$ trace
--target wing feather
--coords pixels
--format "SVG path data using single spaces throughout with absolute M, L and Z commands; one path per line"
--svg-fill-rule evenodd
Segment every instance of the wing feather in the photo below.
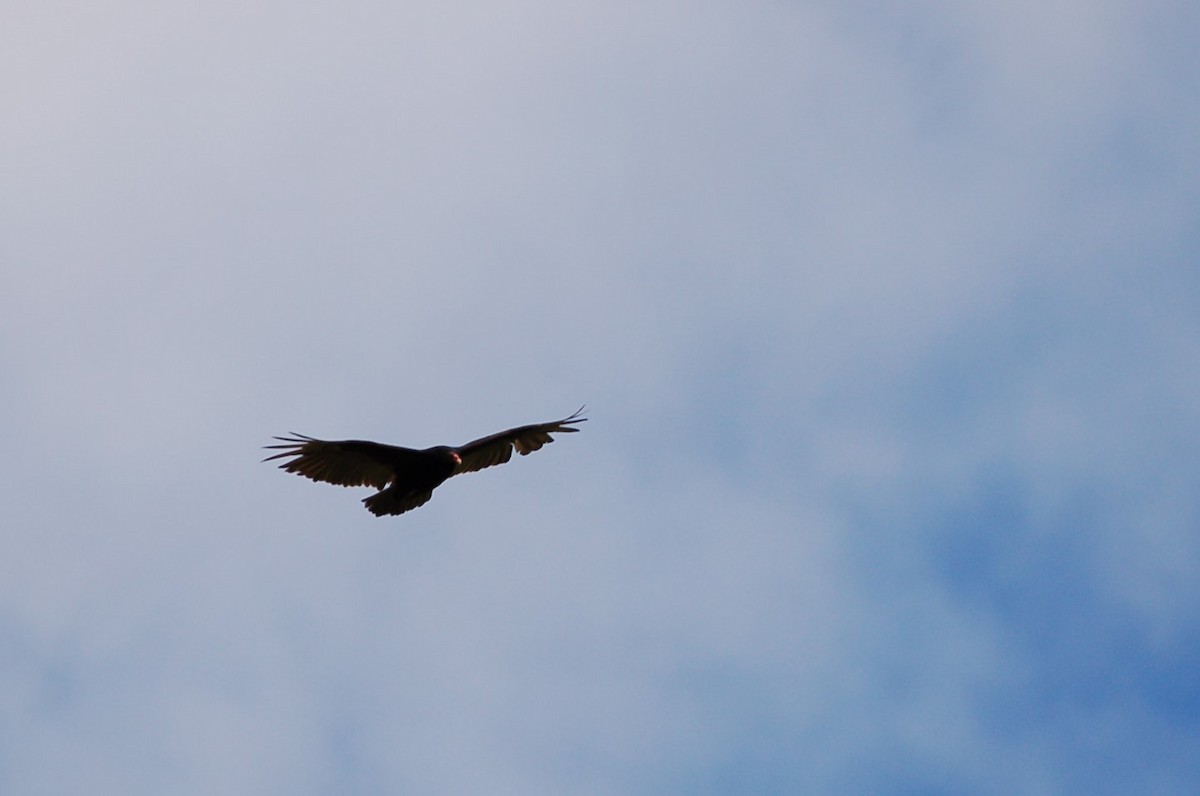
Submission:
M 284 444 L 266 446 L 267 449 L 282 450 L 262 461 L 289 458 L 278 466 L 283 470 L 316 480 L 343 486 L 370 486 L 382 490 L 396 477 L 398 466 L 407 460 L 417 458 L 417 452 L 410 449 L 359 440 L 339 441 L 326 441 L 293 433 L 290 437 L 274 437 Z
M 539 424 L 533 424 L 514 428 L 475 440 L 455 449 L 462 461 L 455 474 L 475 471 L 510 461 L 514 449 L 522 455 L 527 455 L 554 441 L 551 435 L 558 433 L 572 433 L 580 430 L 572 425 L 588 420 L 581 415 L 585 408 L 581 408 L 565 419 Z

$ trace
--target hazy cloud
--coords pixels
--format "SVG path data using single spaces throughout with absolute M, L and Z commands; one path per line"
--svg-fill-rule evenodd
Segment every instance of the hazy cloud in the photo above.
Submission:
M 0 407 L 6 551 L 0 563 L 0 787 L 5 792 L 257 792 L 276 793 L 1187 792 L 1200 777 L 1200 695 L 1194 685 L 1200 606 L 1198 349 L 1196 12 L 1182 3 L 945 4 L 689 3 L 545 4 L 45 4 L 12 9 L 0 38 L 0 268 Z M 314 485 L 260 464 L 258 446 L 287 431 L 427 446 L 563 415 L 586 400 L 592 417 L 583 433 L 503 468 L 449 482 L 419 512 L 380 522 L 358 506 L 362 491 Z

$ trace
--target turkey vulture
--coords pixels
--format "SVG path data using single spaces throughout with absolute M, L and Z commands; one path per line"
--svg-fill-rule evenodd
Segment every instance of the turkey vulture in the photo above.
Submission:
M 274 437 L 285 444 L 264 446 L 283 451 L 268 457 L 262 461 L 292 457 L 278 466 L 282 469 L 319 481 L 345 486 L 370 486 L 380 490 L 362 501 L 375 516 L 398 515 L 425 504 L 431 497 L 434 489 L 452 476 L 508 462 L 514 448 L 523 456 L 553 441 L 552 434 L 579 431 L 572 425 L 586 421 L 582 408 L 563 420 L 517 427 L 475 440 L 459 447 L 439 446 L 419 450 L 357 440 L 343 441 L 324 441 L 292 432 L 291 437 Z

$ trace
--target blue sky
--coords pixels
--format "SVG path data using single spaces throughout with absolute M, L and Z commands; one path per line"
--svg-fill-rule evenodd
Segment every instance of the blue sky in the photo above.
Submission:
M 1188 793 L 1200 787 L 1200 226 L 1200 76 L 1193 59 L 1200 18 L 1189 3 L 739 3 L 207 3 L 164 6 L 130 0 L 83 8 L 53 1 L 9 10 L 0 38 L 0 394 L 5 556 L 0 557 L 0 789 L 5 793 Z M 581 433 L 511 465 L 449 481 L 423 509 L 377 520 L 357 503 L 366 492 L 309 483 L 260 463 L 260 446 L 285 432 L 413 445 L 458 444 L 509 426 L 561 417 L 586 401 L 592 418 Z

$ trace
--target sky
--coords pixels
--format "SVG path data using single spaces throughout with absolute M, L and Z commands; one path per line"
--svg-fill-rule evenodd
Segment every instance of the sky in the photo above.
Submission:
M 0 791 L 6 794 L 792 794 L 1174 794 L 1200 791 L 1200 79 L 1195 3 L 1119 0 L 991 3 L 761 2 L 185 2 L 7 3 L 0 32 L 0 539 Z M 514 425 L 562 418 L 586 402 L 590 421 L 535 455 L 447 482 L 422 509 L 379 520 L 357 503 L 370 492 L 312 483 L 260 462 L 273 434 L 368 439 L 415 447 L 464 442 Z

